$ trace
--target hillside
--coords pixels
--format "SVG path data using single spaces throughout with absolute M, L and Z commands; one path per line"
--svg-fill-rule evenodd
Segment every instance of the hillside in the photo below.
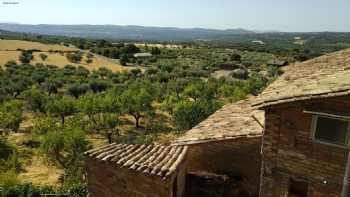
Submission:
M 20 40 L 0 40 L 0 65 L 4 65 L 9 61 L 15 61 L 19 62 L 18 58 L 21 52 L 18 50 L 40 50 L 40 52 L 33 52 L 34 59 L 30 62 L 34 64 L 39 63 L 46 64 L 55 65 L 61 68 L 69 64 L 76 66 L 83 66 L 90 70 L 95 70 L 101 67 L 106 67 L 113 71 L 120 71 L 130 69 L 129 67 L 125 67 L 119 64 L 118 60 L 111 59 L 97 55 L 94 55 L 91 63 L 87 63 L 86 60 L 87 59 L 86 54 L 88 52 L 84 52 L 85 54 L 82 61 L 78 63 L 73 63 L 68 60 L 65 55 L 68 52 L 79 51 L 79 49 L 72 47 L 67 47 L 62 45 L 54 44 L 46 44 L 35 42 L 26 41 Z M 40 57 L 40 54 L 44 54 L 47 55 L 47 59 L 43 61 Z
M 34 33 L 50 35 L 58 35 L 80 37 L 88 37 L 109 39 L 130 40 L 137 40 L 172 41 L 194 40 L 201 39 L 212 39 L 218 37 L 227 35 L 244 34 L 254 33 L 254 32 L 242 29 L 235 29 L 219 30 L 215 29 L 193 28 L 184 28 L 162 27 L 127 26 L 111 25 L 40 25 L 30 25 L 6 23 L 0 23 L 0 29 L 17 32 Z

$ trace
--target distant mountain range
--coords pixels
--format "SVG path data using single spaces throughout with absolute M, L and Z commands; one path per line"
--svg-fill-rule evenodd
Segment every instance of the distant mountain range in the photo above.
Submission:
M 209 40 L 218 38 L 224 36 L 248 34 L 253 34 L 256 32 L 243 29 L 234 29 L 220 30 L 216 29 L 194 28 L 184 28 L 162 27 L 127 26 L 111 25 L 48 25 L 44 24 L 40 25 L 34 25 L 11 23 L 0 23 L 0 29 L 15 32 L 34 33 L 38 34 L 55 35 L 78 37 L 88 37 L 102 39 L 131 40 L 146 40 L 153 41 L 151 40 L 164 41 L 179 41 L 202 40 Z

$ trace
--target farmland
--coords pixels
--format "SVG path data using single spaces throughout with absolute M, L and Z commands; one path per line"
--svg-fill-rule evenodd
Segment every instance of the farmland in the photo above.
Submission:
M 99 56 L 92 57 L 92 62 L 88 63 L 86 61 L 86 56 L 84 56 L 81 62 L 77 63 L 70 62 L 66 57 L 66 53 L 75 51 L 79 51 L 79 49 L 72 47 L 67 47 L 62 45 L 54 44 L 43 44 L 38 42 L 34 42 L 17 40 L 0 40 L 0 65 L 4 65 L 9 61 L 14 61 L 19 62 L 18 58 L 21 52 L 20 50 L 37 50 L 41 52 L 33 52 L 34 57 L 32 61 L 33 65 L 38 63 L 43 64 L 55 65 L 61 68 L 67 65 L 79 66 L 83 66 L 91 71 L 96 70 L 102 67 L 108 68 L 113 71 L 121 71 L 130 69 L 119 64 L 118 60 L 114 60 Z M 40 58 L 40 54 L 44 54 L 48 57 L 45 61 Z M 87 52 L 84 53 L 87 54 Z

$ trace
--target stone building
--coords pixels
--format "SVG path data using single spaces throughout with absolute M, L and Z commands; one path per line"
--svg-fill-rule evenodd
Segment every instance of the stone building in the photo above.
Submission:
M 93 197 L 179 197 L 183 196 L 185 186 L 186 166 L 186 158 L 187 146 L 139 145 L 116 144 L 111 144 L 85 152 L 86 158 L 87 170 L 88 188 Z
M 188 145 L 188 157 L 187 164 L 188 172 L 192 174 L 215 174 L 228 176 L 229 178 L 238 179 L 245 183 L 244 186 L 251 196 L 257 196 L 259 188 L 259 181 L 261 165 L 261 142 L 263 126 L 263 111 L 255 110 L 251 109 L 251 103 L 254 97 L 246 100 L 231 104 L 226 105 L 179 138 L 173 143 L 176 145 Z
M 344 50 L 301 63 L 289 66 L 284 74 L 267 88 L 257 99 L 254 105 L 258 108 L 265 110 L 265 126 L 262 149 L 263 153 L 263 163 L 261 185 L 261 197 L 295 196 L 322 197 L 338 197 L 341 193 L 347 160 L 350 129 L 350 50 Z

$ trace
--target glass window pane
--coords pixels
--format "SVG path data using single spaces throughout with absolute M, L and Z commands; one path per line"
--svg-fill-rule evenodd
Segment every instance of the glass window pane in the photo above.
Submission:
M 348 122 L 341 120 L 334 119 L 323 117 L 318 117 L 317 119 L 317 123 L 316 127 L 315 136 L 316 139 L 340 145 L 345 145 L 346 143 L 347 132 Z

